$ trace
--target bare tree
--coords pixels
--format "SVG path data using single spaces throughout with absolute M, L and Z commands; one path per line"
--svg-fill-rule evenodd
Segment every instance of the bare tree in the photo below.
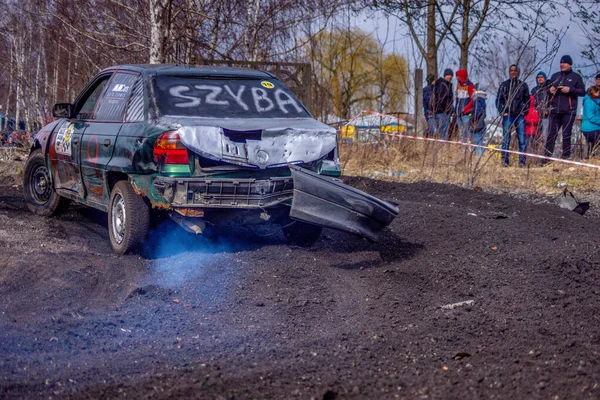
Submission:
M 585 36 L 586 41 L 582 44 L 581 55 L 592 63 L 597 71 L 600 72 L 600 56 L 598 51 L 600 48 L 600 25 L 598 25 L 598 20 L 600 17 L 600 0 L 575 0 L 575 4 L 574 15 Z

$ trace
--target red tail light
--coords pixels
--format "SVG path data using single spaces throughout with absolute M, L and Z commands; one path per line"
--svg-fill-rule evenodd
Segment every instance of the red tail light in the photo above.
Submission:
M 160 135 L 157 140 L 154 147 L 153 158 L 156 163 L 169 164 L 189 164 L 188 151 L 183 145 L 180 140 L 180 137 L 177 131 L 169 131 Z

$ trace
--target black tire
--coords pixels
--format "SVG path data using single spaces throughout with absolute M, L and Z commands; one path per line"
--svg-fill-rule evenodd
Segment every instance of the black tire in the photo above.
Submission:
M 50 216 L 55 215 L 67 208 L 69 204 L 69 200 L 58 195 L 51 184 L 51 180 L 50 173 L 47 167 L 44 155 L 42 153 L 41 148 L 31 153 L 27 161 L 25 166 L 23 179 L 24 195 L 29 210 L 41 216 Z
M 119 254 L 123 254 L 128 253 L 136 249 L 142 242 L 148 233 L 150 220 L 150 209 L 143 197 L 135 193 L 129 182 L 125 181 L 118 181 L 112 189 L 109 205 L 108 216 L 108 226 L 110 242 L 112 249 Z
M 290 220 L 290 222 L 282 226 L 283 233 L 288 240 L 300 246 L 308 247 L 314 244 L 319 238 L 322 232 L 323 227 L 306 223 L 300 221 Z

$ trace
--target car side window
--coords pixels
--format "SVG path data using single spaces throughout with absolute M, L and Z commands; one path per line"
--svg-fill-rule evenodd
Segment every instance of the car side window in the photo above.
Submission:
M 110 75 L 104 77 L 96 83 L 95 87 L 91 88 L 86 95 L 85 100 L 83 100 L 83 104 L 77 112 L 76 118 L 84 120 L 90 119 L 94 119 L 94 113 L 95 107 L 109 80 L 110 76 Z
M 127 101 L 136 81 L 139 78 L 137 74 L 118 72 L 113 77 L 109 83 L 107 89 L 98 106 L 95 119 L 101 121 L 109 121 L 122 122 L 124 117 Z
M 142 79 L 138 79 L 134 85 L 127 107 L 127 110 L 125 118 L 125 122 L 143 122 L 145 117 L 144 106 L 144 87 Z

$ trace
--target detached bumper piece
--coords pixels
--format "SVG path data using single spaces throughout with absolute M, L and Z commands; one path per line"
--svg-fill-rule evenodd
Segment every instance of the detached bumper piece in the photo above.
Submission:
M 293 180 L 289 177 L 277 177 L 264 180 L 250 179 L 236 179 L 180 178 L 156 177 L 153 186 L 155 193 L 161 196 L 174 207 L 231 208 L 241 208 L 245 209 L 269 207 L 291 199 L 293 195 Z
M 381 230 L 390 224 L 399 213 L 397 204 L 380 200 L 368 194 L 346 185 L 335 179 L 317 174 L 297 166 L 289 165 L 292 172 L 294 190 L 294 194 L 290 213 L 290 217 L 305 222 L 348 232 L 362 236 L 371 241 L 376 241 Z

